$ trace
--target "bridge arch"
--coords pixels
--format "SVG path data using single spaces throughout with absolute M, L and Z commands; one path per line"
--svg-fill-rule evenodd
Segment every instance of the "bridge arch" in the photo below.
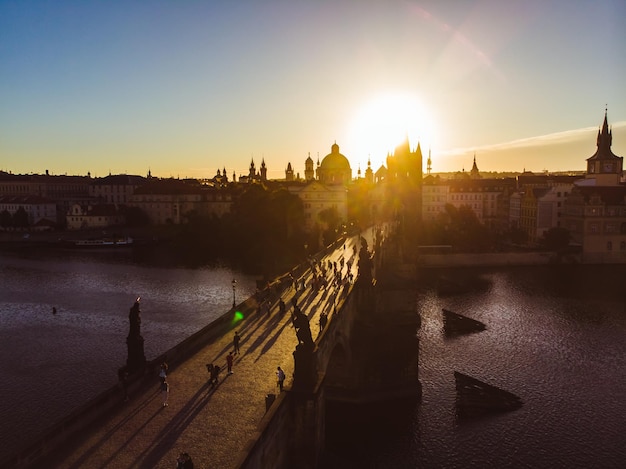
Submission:
M 345 384 L 350 368 L 350 353 L 343 341 L 341 335 L 338 334 L 336 343 L 332 350 L 327 363 L 324 382 L 325 386 L 330 386 L 337 387 Z

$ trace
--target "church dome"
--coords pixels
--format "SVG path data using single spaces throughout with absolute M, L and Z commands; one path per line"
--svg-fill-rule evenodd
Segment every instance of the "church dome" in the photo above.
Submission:
M 324 157 L 321 163 L 321 167 L 323 170 L 336 171 L 351 171 L 350 165 L 348 159 L 344 155 L 339 152 L 339 147 L 335 142 L 331 148 L 331 153 Z
M 339 152 L 339 147 L 335 142 L 331 148 L 331 153 L 325 156 L 322 161 L 317 170 L 318 179 L 323 184 L 342 184 L 346 185 L 350 183 L 352 176 L 350 164 L 347 158 Z

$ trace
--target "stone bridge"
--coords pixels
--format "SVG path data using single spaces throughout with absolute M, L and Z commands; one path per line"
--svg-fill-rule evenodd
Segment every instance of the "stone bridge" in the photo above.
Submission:
M 131 376 L 127 384 L 128 400 L 119 387 L 111 388 L 49 430 L 41 439 L 19 450 L 15 456 L 0 466 L 16 468 L 74 468 L 78 467 L 153 468 L 172 468 L 181 452 L 190 453 L 197 467 L 244 468 L 319 467 L 324 454 L 326 427 L 326 404 L 332 402 L 364 403 L 419 396 L 417 328 L 419 324 L 415 306 L 414 278 L 402 274 L 391 243 L 383 243 L 383 233 L 369 230 L 361 236 L 347 237 L 271 284 L 267 290 L 246 301 L 169 351 L 149 362 L 144 370 Z M 205 364 L 220 364 L 225 371 L 226 355 L 231 351 L 234 330 L 241 334 L 241 353 L 236 356 L 232 374 L 222 373 L 216 387 L 209 384 Z M 170 395 L 167 408 L 162 406 L 157 377 L 158 364 L 166 358 L 169 364 Z M 276 386 L 276 366 L 285 369 L 287 379 L 283 393 Z M 314 272 L 320 273 L 325 266 L 326 285 L 313 286 Z M 306 324 L 297 324 L 292 318 L 295 304 L 306 318 Z M 344 280 L 335 284 L 334 263 Z M 286 312 L 281 312 L 280 299 L 286 304 Z M 327 317 L 326 325 L 320 327 L 321 316 Z M 366 240 L 369 251 L 359 251 Z M 307 340 L 306 328 L 311 329 L 311 339 Z
M 402 272 L 397 256 L 393 256 L 393 249 L 382 249 L 381 240 L 375 236 L 375 248 L 372 257 L 372 276 L 364 275 L 363 258 L 368 255 L 367 250 L 359 253 L 361 272 L 355 284 L 346 285 L 334 302 L 335 307 L 327 325 L 320 333 L 313 346 L 309 348 L 300 343 L 293 352 L 295 364 L 293 385 L 276 406 L 270 408 L 259 436 L 239 467 L 294 467 L 309 468 L 320 467 L 325 445 L 326 404 L 331 401 L 355 404 L 368 404 L 400 398 L 420 398 L 421 386 L 418 377 L 418 360 L 419 346 L 416 333 L 421 323 L 415 307 L 416 296 L 413 271 Z M 393 259 L 384 259 L 383 251 Z

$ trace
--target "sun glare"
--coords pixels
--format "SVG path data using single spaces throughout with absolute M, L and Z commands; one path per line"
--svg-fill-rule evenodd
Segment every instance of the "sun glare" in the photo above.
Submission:
M 425 155 L 432 144 L 433 134 L 433 123 L 419 99 L 412 94 L 394 93 L 379 96 L 365 103 L 356 113 L 351 126 L 349 136 L 349 146 L 354 154 L 350 155 L 353 160 L 366 163 L 368 158 L 371 158 L 373 164 L 383 163 L 388 153 L 393 153 L 394 149 L 408 137 L 412 151 L 419 142 Z

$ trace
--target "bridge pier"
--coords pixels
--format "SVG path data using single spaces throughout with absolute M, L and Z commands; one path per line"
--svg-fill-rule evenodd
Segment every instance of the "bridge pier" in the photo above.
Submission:
M 268 420 L 260 438 L 250 452 L 244 467 L 296 467 L 310 469 L 318 468 L 328 455 L 326 419 L 333 420 L 327 411 L 338 406 L 368 409 L 372 406 L 386 408 L 389 403 L 407 400 L 417 404 L 421 396 L 421 386 L 418 373 L 419 341 L 417 334 L 421 322 L 416 307 L 415 277 L 398 281 L 406 269 L 395 263 L 393 269 L 382 269 L 376 258 L 363 250 L 363 263 L 359 265 L 360 274 L 356 283 L 344 286 L 339 293 L 335 312 L 330 315 L 327 323 L 313 344 L 308 344 L 304 334 L 298 336 L 300 343 L 294 352 L 294 381 L 290 389 L 283 393 L 268 412 Z M 345 431 L 339 438 L 349 439 L 351 434 Z M 380 276 L 366 275 L 378 268 Z M 282 456 L 271 459 L 271 454 Z
M 294 428 L 295 444 L 293 450 L 294 467 L 306 469 L 314 469 L 318 467 L 321 455 L 324 447 L 325 431 L 325 401 L 323 389 L 316 387 L 316 389 L 311 391 L 294 391 L 291 396 L 294 414 Z

